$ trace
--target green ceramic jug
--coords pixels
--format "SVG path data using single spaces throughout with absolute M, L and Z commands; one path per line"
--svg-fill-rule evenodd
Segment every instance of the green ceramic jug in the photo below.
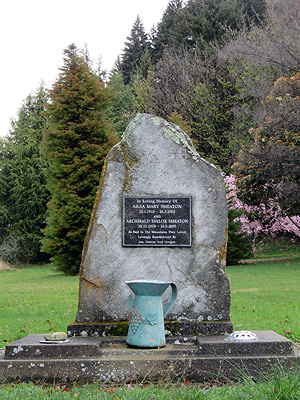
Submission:
M 135 297 L 130 296 L 127 303 L 131 313 L 129 321 L 129 326 L 126 344 L 139 347 L 162 347 L 166 345 L 164 325 L 164 318 L 174 303 L 177 297 L 177 289 L 175 284 L 171 282 L 148 280 L 136 280 L 125 282 L 134 293 Z M 162 303 L 162 295 L 169 286 L 170 284 L 173 292 L 170 299 L 164 310 Z

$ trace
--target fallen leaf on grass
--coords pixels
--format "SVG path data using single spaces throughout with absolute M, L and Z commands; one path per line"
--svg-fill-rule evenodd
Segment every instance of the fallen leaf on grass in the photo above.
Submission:
M 188 378 L 185 378 L 183 384 L 188 387 L 191 387 L 192 385 L 192 384 Z
M 105 389 L 105 391 L 107 391 L 109 393 L 113 393 L 115 390 L 115 388 L 108 388 L 110 389 Z

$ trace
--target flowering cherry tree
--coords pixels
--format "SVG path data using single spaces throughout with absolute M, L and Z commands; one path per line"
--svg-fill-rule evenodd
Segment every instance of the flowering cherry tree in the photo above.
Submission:
M 300 238 L 300 216 L 294 216 L 288 217 L 283 214 L 279 204 L 271 198 L 266 203 L 261 203 L 257 206 L 250 206 L 241 201 L 237 193 L 236 178 L 233 174 L 229 176 L 225 176 L 224 180 L 226 188 L 226 195 L 229 209 L 237 209 L 242 211 L 242 214 L 237 218 L 242 223 L 241 230 L 247 236 L 251 237 L 254 247 L 257 242 L 257 239 L 261 237 L 261 235 L 268 235 L 272 237 L 275 237 L 279 235 L 288 234 Z

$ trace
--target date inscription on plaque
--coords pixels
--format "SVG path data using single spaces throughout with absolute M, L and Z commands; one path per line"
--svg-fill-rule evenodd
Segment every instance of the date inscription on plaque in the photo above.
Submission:
M 123 196 L 123 246 L 134 246 L 177 247 L 184 246 L 188 247 L 192 245 L 192 226 L 191 221 L 192 209 L 192 200 L 190 196 L 186 197 L 151 197 Z

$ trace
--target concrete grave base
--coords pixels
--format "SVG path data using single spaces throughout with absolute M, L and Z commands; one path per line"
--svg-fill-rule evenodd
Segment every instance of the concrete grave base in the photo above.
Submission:
M 157 349 L 131 348 L 127 346 L 125 337 L 71 337 L 68 342 L 51 344 L 40 343 L 44 336 L 37 334 L 27 336 L 6 346 L 5 353 L 0 356 L 0 382 L 14 381 L 83 382 L 106 382 L 123 383 L 127 381 L 152 381 L 164 379 L 173 381 L 187 378 L 193 381 L 215 380 L 219 379 L 238 380 L 245 374 L 256 379 L 263 376 L 267 376 L 280 365 L 289 368 L 300 365 L 300 351 L 294 347 L 293 342 L 271 331 L 255 331 L 259 340 L 239 342 L 230 340 L 224 335 L 192 336 L 168 336 L 166 347 Z
M 165 329 L 169 331 L 173 335 L 209 335 L 230 334 L 233 330 L 233 324 L 229 321 L 201 321 L 203 322 L 195 321 L 165 321 L 164 323 Z M 106 321 L 107 322 L 98 322 L 70 323 L 67 328 L 68 336 L 107 336 L 126 335 L 128 331 L 129 321 L 110 322 Z

